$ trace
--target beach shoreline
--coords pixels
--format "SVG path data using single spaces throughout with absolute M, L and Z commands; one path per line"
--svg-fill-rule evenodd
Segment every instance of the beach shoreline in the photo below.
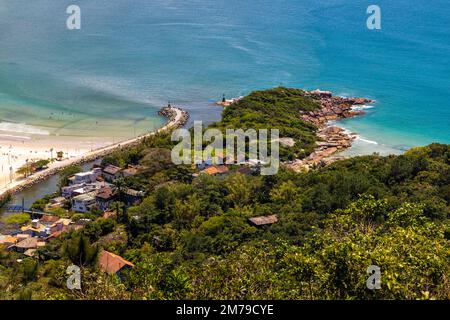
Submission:
M 8 179 L 11 161 L 17 160 L 20 162 L 15 164 L 14 171 L 21 165 L 27 164 L 22 158 L 12 159 L 11 152 L 5 153 L 3 147 L 1 152 L 2 170 L 0 177 L 1 184 L 0 197 L 9 194 L 14 194 L 42 181 L 68 167 L 72 165 L 77 165 L 96 160 L 124 147 L 128 147 L 137 143 L 143 139 L 164 131 L 181 127 L 187 123 L 189 115 L 184 109 L 177 107 L 164 107 L 158 113 L 168 119 L 165 125 L 154 131 L 126 140 L 111 144 L 103 145 L 106 143 L 98 141 L 92 142 L 86 145 L 86 141 L 78 141 L 78 144 L 73 148 L 73 141 L 66 138 L 67 142 L 72 148 L 66 153 L 67 157 L 65 160 L 51 162 L 46 169 L 34 173 L 26 178 L 10 180 L 10 182 L 3 184 L 4 178 Z M 56 150 L 51 151 L 49 146 L 43 144 L 37 147 L 35 141 L 30 151 L 31 142 L 26 143 L 22 141 L 22 147 L 15 149 L 16 153 L 24 154 L 28 157 L 34 157 L 33 160 L 42 159 L 49 159 L 52 152 L 55 157 Z M 65 141 L 58 137 L 58 142 Z

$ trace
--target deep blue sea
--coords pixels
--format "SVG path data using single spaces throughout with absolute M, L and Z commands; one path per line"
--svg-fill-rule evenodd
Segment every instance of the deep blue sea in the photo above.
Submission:
M 213 104 L 224 93 L 229 97 L 244 95 L 254 90 L 280 86 L 330 90 L 338 95 L 368 97 L 377 100 L 375 108 L 367 109 L 367 116 L 345 121 L 341 125 L 361 136 L 352 151 L 356 154 L 377 151 L 384 153 L 397 153 L 410 147 L 435 142 L 450 143 L 450 1 L 444 0 L 229 0 L 0 0 L 0 134 L 27 134 L 44 131 L 52 134 L 69 135 L 75 133 L 89 135 L 108 135 L 112 129 L 124 135 L 132 134 L 131 126 L 142 132 L 160 125 L 163 121 L 155 112 L 169 100 L 188 109 L 193 119 L 218 120 L 221 109 Z M 367 7 L 372 4 L 380 5 L 382 15 L 382 30 L 370 30 L 366 27 Z M 81 9 L 81 30 L 67 30 L 66 25 L 66 7 L 76 3 Z

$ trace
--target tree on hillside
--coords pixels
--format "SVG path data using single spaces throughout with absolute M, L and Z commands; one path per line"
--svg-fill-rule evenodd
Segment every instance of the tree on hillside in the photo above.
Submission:
M 64 252 L 66 256 L 70 259 L 72 263 L 80 267 L 85 266 L 91 266 L 95 264 L 99 253 L 99 249 L 97 246 L 91 245 L 87 237 L 83 236 L 77 236 L 66 243 L 64 247 Z

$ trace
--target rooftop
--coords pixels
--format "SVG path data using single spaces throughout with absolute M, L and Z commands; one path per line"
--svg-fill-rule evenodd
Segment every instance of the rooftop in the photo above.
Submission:
M 102 187 L 104 188 L 100 189 L 96 196 L 96 197 L 104 200 L 108 200 L 112 198 L 115 194 L 115 192 L 112 188 L 108 187 Z
M 77 173 L 73 176 L 82 177 L 89 176 L 93 174 L 93 172 L 91 171 L 86 171 L 88 172 L 83 172 Z
M 16 237 L 7 235 L 0 235 L 0 245 L 7 244 L 14 244 L 19 240 Z
M 29 249 L 25 251 L 24 254 L 25 255 L 31 257 L 33 257 L 35 255 L 36 251 L 36 249 Z
M 201 173 L 209 174 L 210 175 L 214 175 L 228 172 L 230 170 L 225 166 L 212 166 L 208 168 L 201 171 Z
M 105 250 L 100 253 L 98 264 L 101 270 L 108 273 L 116 273 L 126 266 L 130 267 L 134 267 L 134 264 L 113 253 L 112 253 Z
M 107 166 L 103 169 L 103 173 L 104 172 L 108 174 L 114 175 L 121 171 L 121 168 L 118 167 L 113 165 L 109 165 Z
M 127 167 L 129 168 L 125 169 L 121 172 L 124 172 L 122 173 L 128 176 L 132 176 L 137 174 L 139 170 L 137 167 Z
M 64 225 L 65 226 L 67 226 L 71 224 L 72 222 L 72 220 L 68 218 L 61 218 L 57 220 L 53 226 L 55 226 L 55 225 L 60 223 Z
M 52 203 L 61 203 L 66 201 L 67 200 L 63 197 L 56 197 L 52 199 L 49 201 Z
M 54 223 L 60 219 L 58 216 L 48 215 L 43 215 L 43 216 L 40 220 L 41 223 Z
M 95 196 L 96 192 L 88 192 L 90 193 L 83 194 L 73 197 L 73 200 L 78 201 L 88 201 L 95 200 Z
M 46 226 L 40 223 L 39 222 L 35 224 L 34 220 L 33 223 L 22 227 L 21 228 L 22 233 L 24 231 L 30 230 L 34 232 L 44 232 L 46 230 Z
M 278 222 L 278 218 L 277 215 L 269 215 L 267 216 L 261 216 L 249 218 L 249 221 L 253 224 L 257 226 L 259 226 L 271 224 Z
M 16 247 L 24 249 L 33 249 L 38 247 L 38 238 L 34 237 L 29 237 L 31 238 L 27 238 L 15 244 Z
M 128 189 L 124 190 L 124 193 L 128 195 L 137 197 L 141 197 L 145 196 L 145 192 L 141 191 L 138 191 L 133 189 L 127 188 Z

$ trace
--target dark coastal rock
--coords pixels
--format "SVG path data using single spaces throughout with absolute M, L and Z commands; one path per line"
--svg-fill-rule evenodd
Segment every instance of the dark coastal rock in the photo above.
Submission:
M 365 111 L 357 110 L 353 110 L 355 105 L 362 105 L 375 102 L 373 100 L 362 98 L 356 98 L 334 97 L 331 92 L 326 91 L 317 90 L 311 91 L 305 91 L 305 95 L 310 97 L 317 101 L 320 106 L 317 110 L 306 112 L 300 114 L 301 119 L 314 125 L 318 128 L 317 136 L 322 140 L 316 143 L 318 148 L 305 159 L 298 159 L 286 165 L 296 170 L 303 169 L 308 170 L 311 166 L 323 163 L 328 164 L 342 158 L 343 157 L 332 157 L 335 153 L 340 152 L 351 147 L 352 143 L 356 135 L 346 133 L 343 129 L 335 126 L 330 126 L 328 122 L 337 120 L 351 118 L 357 116 L 363 115 Z

